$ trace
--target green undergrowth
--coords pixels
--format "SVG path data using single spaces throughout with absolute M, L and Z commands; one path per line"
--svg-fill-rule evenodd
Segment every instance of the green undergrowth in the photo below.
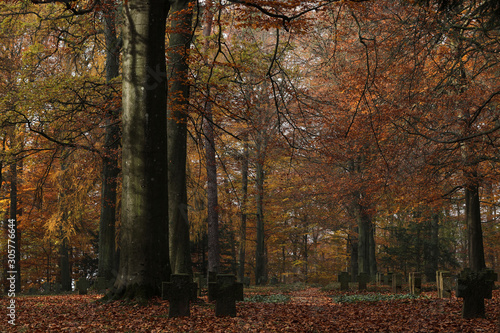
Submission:
M 359 294 L 349 295 L 331 296 L 335 302 L 340 303 L 370 302 L 386 301 L 399 300 L 408 300 L 423 299 L 427 299 L 427 296 L 421 296 L 410 294 L 386 294 L 377 293 L 373 294 Z
M 255 295 L 245 298 L 245 302 L 262 303 L 286 303 L 290 300 L 290 296 L 282 294 L 272 294 L 270 295 Z

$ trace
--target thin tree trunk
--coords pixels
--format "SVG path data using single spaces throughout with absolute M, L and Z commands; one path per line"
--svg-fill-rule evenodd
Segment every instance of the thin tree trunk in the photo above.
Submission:
M 189 229 L 186 181 L 187 131 L 187 122 L 189 95 L 188 68 L 187 59 L 191 41 L 192 26 L 192 12 L 189 5 L 191 1 L 187 0 L 170 1 L 171 7 L 171 29 L 168 57 L 169 61 L 168 74 L 169 87 L 168 94 L 168 119 L 167 123 L 168 131 L 168 193 L 169 221 L 170 235 L 169 239 L 171 264 L 173 273 L 192 273 L 189 238 Z
M 248 178 L 249 156 L 249 150 L 248 143 L 245 136 L 244 150 L 242 158 L 241 172 L 242 178 L 242 191 L 241 214 L 240 234 L 239 261 L 239 269 L 238 274 L 240 282 L 243 282 L 245 277 L 246 236 L 247 213 L 248 187 Z
M 14 231 L 14 235 L 13 244 L 9 241 L 9 250 L 11 249 L 10 245 L 14 245 L 14 249 L 15 253 L 14 259 L 15 261 L 13 266 L 9 263 L 9 271 L 14 271 L 15 279 L 15 289 L 16 293 L 21 292 L 21 278 L 20 255 L 20 233 L 18 229 L 18 222 L 17 218 L 18 206 L 17 171 L 17 161 L 13 160 L 11 165 L 10 172 L 11 183 L 10 196 L 10 217 L 8 225 L 11 229 L 11 225 Z
M 204 143 L 206 159 L 207 183 L 207 196 L 208 248 L 208 272 L 218 273 L 220 262 L 219 235 L 218 210 L 217 177 L 215 138 L 213 124 L 212 103 L 210 99 L 210 84 L 207 84 L 207 97 L 205 102 L 205 106 L 203 123 Z M 212 32 L 212 27 L 213 15 L 211 11 L 211 1 L 205 3 L 203 37 L 209 37 Z M 208 41 L 203 52 L 208 52 Z
M 167 190 L 166 93 L 165 33 L 168 2 L 160 0 L 129 0 L 124 2 L 123 55 L 123 109 L 122 126 L 123 130 L 122 149 L 122 168 L 123 172 L 121 225 L 120 260 L 118 275 L 109 297 L 113 299 L 122 298 L 133 298 L 140 301 L 161 293 L 161 282 L 169 279 L 168 234 L 167 209 L 168 205 L 168 194 Z
M 265 275 L 266 269 L 265 265 L 266 261 L 265 254 L 265 238 L 264 221 L 263 206 L 264 184 L 264 160 L 261 153 L 259 153 L 260 149 L 258 147 L 258 155 L 256 169 L 256 185 L 257 189 L 256 198 L 256 211 L 257 209 L 256 217 L 257 221 L 256 230 L 256 257 L 255 276 L 257 285 L 265 284 L 267 282 L 267 278 Z
M 483 240 L 481 222 L 480 207 L 479 190 L 477 185 L 472 184 L 465 188 L 466 208 L 466 220 L 468 231 L 468 243 L 469 265 L 470 269 L 475 272 L 478 272 L 486 268 L 484 255 Z
M 60 253 L 59 251 L 60 258 L 61 286 L 63 291 L 71 291 L 71 274 L 69 258 L 68 240 L 67 237 L 64 237 L 61 243 L 60 248 Z
M 120 141 L 119 114 L 119 110 L 109 110 L 106 122 L 102 176 L 101 212 L 99 226 L 99 246 L 98 269 L 98 276 L 110 280 L 116 277 L 115 241 L 116 235 L 115 227 L 116 221 L 117 179 L 120 171 L 118 165 L 118 152 Z M 104 25 L 106 52 L 106 81 L 109 83 L 115 78 L 119 76 L 119 48 L 115 22 L 116 18 L 116 9 L 114 3 L 110 1 L 106 1 L 104 13 Z

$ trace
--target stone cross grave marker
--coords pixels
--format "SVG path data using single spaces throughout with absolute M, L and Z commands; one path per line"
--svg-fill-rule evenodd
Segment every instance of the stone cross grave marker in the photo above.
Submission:
M 349 273 L 347 272 L 340 272 L 340 274 L 338 276 L 338 280 L 340 283 L 340 290 L 344 291 L 349 289 L 349 282 L 351 281 L 351 277 Z
M 76 283 L 76 288 L 78 291 L 80 296 L 81 295 L 86 295 L 87 293 L 87 289 L 89 288 L 90 284 L 88 280 L 84 277 L 80 277 L 78 281 Z
M 457 282 L 456 296 L 464 299 L 462 311 L 462 316 L 467 319 L 474 318 L 485 318 L 485 308 L 484 299 L 492 299 L 492 292 L 495 282 L 498 278 L 498 276 L 493 270 L 487 269 L 480 272 L 473 272 L 468 269 L 466 269 L 461 272 Z
M 367 284 L 370 280 L 370 275 L 367 273 L 360 273 L 358 276 L 358 289 L 361 290 L 366 290 L 367 288 Z
M 398 273 L 396 273 L 392 275 L 392 289 L 393 293 L 398 293 L 402 291 L 403 278 L 402 274 Z
M 223 317 L 227 316 L 234 317 L 236 316 L 236 301 L 243 300 L 243 283 L 236 283 L 236 276 L 232 274 L 220 274 L 216 277 L 218 282 L 209 282 L 209 287 L 212 291 L 214 297 L 216 301 L 216 306 L 215 313 L 217 317 Z
M 193 297 L 193 289 L 196 296 L 196 284 L 192 282 L 189 274 L 171 274 L 171 282 L 162 282 L 162 299 L 167 299 L 169 302 L 169 317 L 190 317 L 190 302 Z
M 452 280 L 451 273 L 448 271 L 438 271 L 436 272 L 436 276 L 437 294 L 438 298 L 450 298 L 451 296 L 452 284 Z
M 421 292 L 422 278 L 422 274 L 419 272 L 413 272 L 409 273 L 409 283 L 410 293 L 414 295 L 419 295 Z

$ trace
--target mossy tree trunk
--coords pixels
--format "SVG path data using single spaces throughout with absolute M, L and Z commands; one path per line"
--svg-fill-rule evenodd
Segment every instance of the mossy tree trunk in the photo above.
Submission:
M 171 29 L 168 54 L 169 63 L 168 70 L 168 128 L 168 212 L 170 236 L 169 241 L 172 273 L 181 274 L 192 273 L 190 253 L 188 211 L 186 181 L 187 131 L 187 121 L 189 102 L 188 65 L 187 61 L 192 35 L 192 11 L 190 7 L 190 0 L 170 0 L 171 11 L 170 15 Z
M 169 269 L 167 208 L 168 204 L 167 179 L 166 77 L 165 44 L 166 19 L 169 9 L 169 2 L 161 0 L 127 0 L 123 6 L 123 76 L 122 101 L 123 108 L 122 127 L 123 131 L 122 148 L 122 159 L 123 181 L 122 185 L 120 259 L 118 274 L 113 288 L 107 297 L 112 299 L 127 298 L 142 301 L 161 292 L 161 282 L 168 280 L 170 273 Z

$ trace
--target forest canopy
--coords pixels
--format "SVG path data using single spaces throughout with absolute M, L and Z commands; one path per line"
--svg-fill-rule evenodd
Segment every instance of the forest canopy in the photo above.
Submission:
M 99 276 L 116 282 L 112 297 L 159 294 L 159 285 L 173 273 L 231 272 L 258 285 L 269 281 L 327 283 L 339 272 L 364 273 L 422 271 L 432 281 L 438 268 L 458 271 L 468 266 L 475 270 L 500 267 L 500 226 L 497 210 L 499 204 L 500 88 L 499 2 L 495 1 L 239 1 L 196 1 L 37 0 L 0 2 L 0 219 L 5 236 L 9 219 L 17 221 L 19 291 L 59 283 L 68 291 L 79 277 L 94 279 Z M 7 258 L 6 237 L 1 237 L 2 258 Z M 131 283 L 146 286 L 140 292 L 131 289 Z

